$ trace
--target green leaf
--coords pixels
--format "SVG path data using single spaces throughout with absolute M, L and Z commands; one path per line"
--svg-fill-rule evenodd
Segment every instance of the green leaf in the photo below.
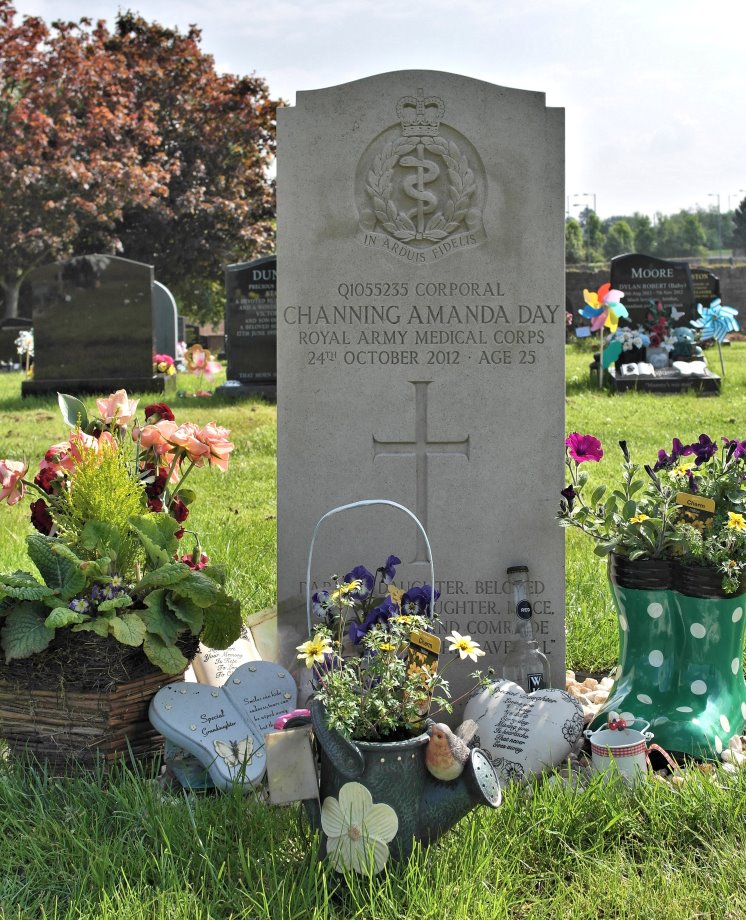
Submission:
M 179 498 L 184 504 L 188 506 L 193 503 L 197 496 L 197 494 L 194 490 L 181 488 L 172 498 Z
M 629 486 L 628 493 L 629 491 L 630 496 L 633 495 L 645 486 L 645 482 L 641 480 L 634 480 Z
M 224 565 L 210 565 L 201 570 L 203 574 L 209 577 L 217 584 L 222 587 L 225 585 L 226 577 L 226 569 Z
M 57 544 L 61 545 L 61 541 L 38 533 L 30 535 L 26 538 L 29 556 L 38 568 L 47 586 L 60 596 L 61 600 L 69 600 L 82 591 L 86 585 L 86 579 L 78 564 L 72 561 L 63 554 L 55 553 L 54 549 Z
M 204 621 L 204 613 L 202 608 L 198 606 L 188 598 L 184 597 L 179 597 L 173 594 L 169 594 L 166 598 L 167 605 L 179 620 L 187 626 L 193 635 L 199 635 L 203 627 Z
M 105 612 L 119 609 L 131 606 L 133 602 L 131 597 L 126 594 L 119 594 L 113 598 L 105 600 L 98 605 L 99 612 Z
M 140 540 L 152 565 L 156 567 L 168 564 L 173 561 L 173 557 L 178 548 L 178 541 L 173 534 L 182 526 L 166 513 L 158 513 L 145 516 L 133 516 L 129 518 L 129 524 Z
M 85 405 L 78 399 L 74 396 L 58 393 L 58 403 L 63 419 L 67 425 L 74 428 L 79 425 L 84 430 L 87 426 L 89 421 Z
M 634 500 L 630 500 L 625 502 L 622 512 L 622 516 L 628 521 L 637 514 L 637 504 Z
M 87 615 L 74 611 L 67 607 L 58 606 L 53 609 L 46 618 L 44 622 L 47 627 L 51 629 L 59 628 L 84 622 L 91 618 Z
M 184 672 L 189 662 L 176 647 L 163 642 L 158 636 L 147 633 L 143 642 L 143 650 L 150 661 L 167 674 L 178 674 Z
M 201 637 L 202 641 L 209 647 L 217 649 L 225 649 L 239 637 L 242 624 L 240 605 L 238 601 L 222 593 L 219 599 L 204 610 L 204 626 Z
M 120 617 L 114 616 L 110 622 L 110 630 L 113 636 L 120 642 L 125 645 L 136 647 L 140 646 L 145 638 L 147 632 L 145 624 L 139 615 L 135 613 L 126 613 Z
M 587 482 L 589 473 L 585 470 L 579 470 L 577 477 L 577 490 L 580 491 L 584 487 Z
M 44 613 L 39 610 L 38 606 L 30 602 L 23 602 L 15 607 L 6 617 L 1 633 L 3 646 L 7 663 L 14 659 L 22 659 L 45 650 L 54 636 L 55 631 L 45 626 L 45 620 Z
M 116 561 L 121 555 L 125 536 L 119 527 L 108 522 L 94 519 L 89 519 L 84 526 L 81 533 L 81 543 L 85 548 L 102 556 L 107 556 L 111 560 Z
M 171 590 L 178 596 L 187 597 L 200 607 L 206 607 L 216 602 L 220 595 L 221 589 L 210 577 L 199 571 L 189 571 L 188 577 L 173 586 Z
M 135 592 L 145 588 L 154 588 L 171 586 L 183 580 L 189 575 L 190 571 L 189 567 L 182 563 L 173 561 L 154 570 L 145 574 L 141 580 L 135 586 Z
M 96 617 L 84 623 L 79 624 L 72 627 L 72 632 L 92 632 L 100 636 L 105 637 L 109 635 L 109 628 L 110 620 L 106 617 Z
M 173 645 L 176 641 L 179 633 L 184 629 L 184 625 L 179 621 L 166 602 L 166 589 L 160 589 L 151 593 L 145 598 L 146 610 L 141 610 L 139 614 L 147 629 L 148 633 L 159 636 L 166 644 Z
M 616 549 L 616 542 L 603 542 L 595 545 L 593 551 L 595 555 L 602 557 L 606 556 Z
M 42 585 L 27 572 L 18 571 L 12 574 L 0 576 L 0 596 L 29 601 L 41 599 L 53 595 L 54 591 L 50 588 Z
M 599 504 L 604 495 L 606 491 L 606 486 L 602 484 L 597 487 L 593 492 L 591 496 L 590 505 L 593 507 Z

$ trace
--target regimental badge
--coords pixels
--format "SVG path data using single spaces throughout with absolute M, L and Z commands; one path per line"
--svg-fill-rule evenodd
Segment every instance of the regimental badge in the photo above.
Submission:
M 434 262 L 452 253 L 477 246 L 486 239 L 482 214 L 486 197 L 485 171 L 477 151 L 466 138 L 443 121 L 446 111 L 445 102 L 438 96 L 425 97 L 423 89 L 419 89 L 416 96 L 405 96 L 397 101 L 396 110 L 400 124 L 387 129 L 366 150 L 359 163 L 356 179 L 356 193 L 359 218 L 358 240 L 365 245 L 386 251 L 403 260 L 415 263 Z

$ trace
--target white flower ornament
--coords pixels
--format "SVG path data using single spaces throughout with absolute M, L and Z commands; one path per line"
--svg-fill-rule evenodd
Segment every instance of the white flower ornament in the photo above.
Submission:
M 396 835 L 398 828 L 398 818 L 394 809 L 384 803 L 373 804 L 371 793 L 364 785 L 350 781 L 341 787 L 338 800 L 332 796 L 325 798 L 321 811 L 321 826 L 327 837 L 327 853 L 333 868 L 338 872 L 348 868 L 364 875 L 376 874 L 382 870 L 389 858 L 389 849 L 387 845 Z

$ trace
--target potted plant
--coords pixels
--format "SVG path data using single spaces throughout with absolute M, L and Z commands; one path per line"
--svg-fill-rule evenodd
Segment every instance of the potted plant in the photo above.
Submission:
M 110 759 L 129 744 L 150 751 L 156 738 L 147 721 L 147 703 L 158 687 L 183 673 L 202 638 L 210 647 L 225 648 L 239 636 L 241 621 L 239 603 L 225 592 L 223 570 L 209 565 L 196 534 L 186 529 L 189 507 L 197 495 L 184 484 L 194 467 L 213 466 L 225 471 L 233 447 L 227 430 L 211 425 L 177 424 L 167 403 L 146 405 L 141 424 L 135 417 L 138 403 L 121 390 L 98 402 L 92 416 L 76 397 L 59 395 L 61 414 L 72 430 L 67 440 L 49 447 L 32 479 L 25 461 L 0 460 L 0 498 L 17 505 L 26 493 L 39 495 L 31 504 L 31 521 L 37 532 L 27 536 L 28 553 L 37 570 L 0 575 L 0 733 L 15 749 L 25 746 L 55 762 L 73 756 L 89 761 L 99 753 Z M 114 706 L 113 725 L 105 718 L 94 730 L 89 713 L 108 711 Z M 188 532 L 194 539 L 194 550 L 184 553 L 181 542 Z M 123 714 L 128 708 L 135 720 L 127 722 Z
M 601 461 L 604 450 L 596 437 L 573 433 L 566 439 L 566 460 L 570 481 L 564 491 L 558 515 L 560 525 L 580 528 L 596 542 L 595 553 L 609 557 L 609 575 L 619 620 L 620 666 L 616 682 L 596 721 L 601 722 L 609 711 L 624 711 L 644 715 L 662 746 L 697 756 L 718 756 L 732 734 L 738 733 L 746 720 L 746 686 L 743 675 L 744 608 L 746 600 L 746 441 L 723 437 L 719 444 L 705 434 L 689 445 L 675 437 L 670 452 L 660 449 L 656 461 L 641 468 L 631 461 L 626 442 L 620 441 L 623 458 L 621 481 L 615 489 L 600 485 L 591 491 L 584 463 Z
M 309 640 L 298 647 L 299 656 L 313 672 L 314 698 L 310 708 L 320 753 L 320 807 L 310 802 L 311 819 L 319 829 L 331 864 L 339 871 L 350 869 L 368 875 L 383 869 L 391 853 L 396 859 L 408 855 L 417 840 L 425 845 L 439 836 L 479 803 L 496 807 L 500 800 L 498 781 L 488 757 L 476 748 L 464 759 L 459 777 L 444 782 L 428 770 L 426 752 L 433 730 L 446 731 L 427 720 L 433 704 L 450 712 L 448 684 L 443 674 L 455 661 L 476 660 L 484 654 L 476 642 L 455 632 L 446 637 L 452 657 L 443 665 L 439 665 L 440 640 L 434 635 L 433 588 L 428 584 L 403 590 L 393 584 L 398 557 L 392 556 L 374 573 L 363 566 L 354 567 L 332 590 L 313 594 L 313 609 L 320 621 Z

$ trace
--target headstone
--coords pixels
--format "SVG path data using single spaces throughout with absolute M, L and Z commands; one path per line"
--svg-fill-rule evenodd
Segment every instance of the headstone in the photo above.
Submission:
M 610 279 L 612 287 L 624 293 L 623 305 L 629 310 L 631 325 L 636 327 L 644 322 L 646 312 L 653 302 L 661 301 L 665 307 L 673 307 L 684 314 L 672 325 L 688 325 L 690 319 L 695 318 L 696 314 L 692 290 L 692 279 L 688 263 L 660 259 L 640 253 L 633 253 L 612 258 L 610 265 Z
M 713 299 L 720 297 L 720 283 L 719 276 L 706 269 L 697 267 L 691 269 L 692 286 L 693 296 L 695 307 L 698 303 L 705 307 L 709 306 Z
M 564 538 L 553 519 L 564 472 L 564 111 L 546 107 L 544 94 L 499 87 L 464 77 L 429 71 L 406 71 L 380 75 L 329 89 L 299 93 L 297 106 L 278 112 L 278 633 L 283 664 L 298 670 L 295 647 L 307 638 L 305 603 L 307 555 L 315 524 L 330 508 L 365 498 L 391 499 L 412 509 L 424 525 L 432 545 L 442 637 L 455 629 L 480 642 L 487 655 L 479 666 L 500 668 L 512 627 L 506 567 L 523 562 L 531 567 L 535 630 L 551 662 L 553 683 L 564 685 Z M 320 531 L 314 556 L 312 590 L 364 563 L 372 571 L 394 553 L 402 559 L 395 581 L 404 588 L 429 578 L 426 545 L 413 522 L 394 509 L 368 507 L 338 515 Z M 467 662 L 448 671 L 454 698 L 472 687 Z
M 0 320 L 0 367 L 7 369 L 25 367 L 25 356 L 19 355 L 16 342 L 21 331 L 31 331 L 33 327 L 32 319 L 25 317 L 14 317 Z
M 225 276 L 226 298 L 225 333 L 228 386 L 219 388 L 220 392 L 239 393 L 265 393 L 275 396 L 277 376 L 277 260 L 275 255 L 254 261 L 226 266 Z
M 154 335 L 155 339 L 154 350 L 155 354 L 165 354 L 175 359 L 176 352 L 178 313 L 176 301 L 168 288 L 156 280 L 153 286 L 153 307 Z
M 40 267 L 29 274 L 35 339 L 34 379 L 22 382 L 23 395 L 61 391 L 69 393 L 94 392 L 112 392 L 120 388 L 135 391 L 164 392 L 164 379 L 153 374 L 153 311 L 152 304 L 153 270 L 151 266 L 108 255 L 90 255 Z

